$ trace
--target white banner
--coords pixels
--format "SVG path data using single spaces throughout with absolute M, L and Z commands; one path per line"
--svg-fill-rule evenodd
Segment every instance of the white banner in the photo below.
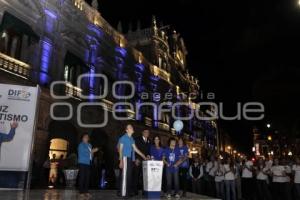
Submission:
M 30 158 L 32 146 L 33 139 L 33 135 L 35 124 L 36 111 L 38 95 L 38 87 L 31 87 L 14 85 L 0 84 L 0 171 L 29 171 Z

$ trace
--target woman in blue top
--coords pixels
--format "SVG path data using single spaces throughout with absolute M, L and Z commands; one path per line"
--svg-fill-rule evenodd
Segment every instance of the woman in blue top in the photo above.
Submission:
M 154 145 L 151 146 L 150 151 L 151 159 L 153 160 L 162 161 L 163 157 L 164 150 L 161 146 L 160 138 L 159 136 L 155 136 L 153 140 L 154 140 Z
M 189 156 L 188 158 L 189 153 L 187 145 L 186 145 L 184 140 L 183 137 L 179 137 L 178 142 L 178 148 L 180 153 L 180 157 L 181 163 L 179 166 L 179 173 L 180 187 L 183 192 L 182 194 L 185 198 L 186 195 L 187 187 L 187 177 L 189 166 Z
M 167 198 L 171 198 L 171 193 L 173 182 L 174 182 L 175 197 L 178 198 L 180 198 L 179 191 L 179 178 L 178 174 L 179 170 L 179 166 L 181 163 L 180 157 L 180 153 L 178 147 L 176 147 L 176 139 L 174 138 L 170 138 L 169 142 L 169 146 L 165 149 L 164 153 L 163 160 L 166 166 L 166 170 L 167 188 Z
M 86 132 L 82 137 L 82 142 L 79 144 L 78 149 L 78 154 L 79 174 L 79 190 L 81 197 L 87 196 L 88 198 L 90 195 L 88 192 L 89 185 L 90 171 L 90 166 L 92 159 L 94 153 L 98 151 L 98 148 L 92 148 L 91 144 L 89 142 L 89 136 Z

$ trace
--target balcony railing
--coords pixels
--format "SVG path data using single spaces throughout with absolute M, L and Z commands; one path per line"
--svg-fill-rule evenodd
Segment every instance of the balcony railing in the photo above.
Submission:
M 150 68 L 151 73 L 155 76 L 157 76 L 162 79 L 168 82 L 170 82 L 170 74 L 164 70 L 154 65 L 151 65 Z
M 169 131 L 170 127 L 169 124 L 160 122 L 158 122 L 158 127 L 160 130 Z
M 145 117 L 145 125 L 151 127 L 152 127 L 152 119 L 148 117 Z
M 14 58 L 13 58 L 2 53 L 0 53 L 0 70 L 5 71 L 9 73 L 13 74 L 22 78 L 27 79 L 29 78 L 30 70 L 31 69 L 30 65 L 27 64 Z
M 65 87 L 65 94 L 74 98 L 79 99 L 80 99 L 80 94 L 81 96 L 82 89 L 73 85 L 70 83 L 66 82 Z

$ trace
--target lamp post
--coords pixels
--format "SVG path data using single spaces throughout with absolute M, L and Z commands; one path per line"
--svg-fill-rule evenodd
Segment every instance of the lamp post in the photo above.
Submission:
M 232 148 L 229 144 L 229 146 L 227 146 L 227 148 L 229 152 L 230 156 L 232 154 L 232 150 L 231 152 Z

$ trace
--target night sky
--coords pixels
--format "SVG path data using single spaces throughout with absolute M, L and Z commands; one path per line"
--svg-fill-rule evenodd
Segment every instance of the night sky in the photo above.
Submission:
M 224 102 L 225 111 L 228 115 L 236 113 L 235 106 L 237 102 L 260 101 L 264 102 L 266 106 L 266 119 L 260 122 L 246 121 L 221 122 L 221 127 L 231 135 L 238 150 L 246 152 L 251 150 L 252 142 L 251 130 L 253 126 L 262 127 L 266 123 L 271 121 L 273 128 L 290 135 L 291 127 L 296 125 L 295 132 L 299 134 L 300 119 L 299 115 L 300 85 L 300 7 L 297 0 L 231 0 L 227 1 L 197 0 L 131 0 L 127 1 L 107 0 L 99 0 L 99 9 L 103 17 L 111 24 L 116 27 L 119 20 L 123 23 L 125 31 L 131 21 L 134 29 L 138 18 L 142 23 L 142 27 L 148 27 L 151 23 L 151 16 L 155 15 L 158 21 L 166 25 L 170 25 L 176 29 L 184 39 L 188 50 L 188 67 L 190 72 L 199 78 L 201 86 L 201 93 L 215 92 L 217 98 L 215 102 Z

